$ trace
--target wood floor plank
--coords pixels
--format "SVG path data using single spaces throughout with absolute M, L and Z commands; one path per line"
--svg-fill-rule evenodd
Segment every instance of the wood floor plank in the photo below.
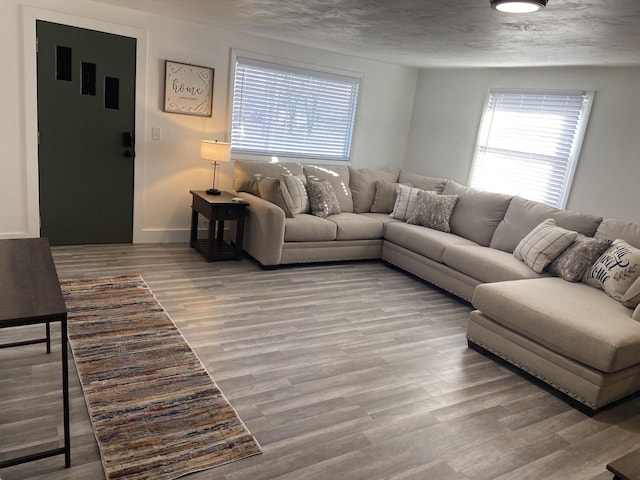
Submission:
M 54 247 L 53 254 L 61 280 L 140 273 L 264 449 L 264 454 L 185 477 L 189 480 L 219 479 L 228 480 L 359 479 L 374 480 L 521 480 L 525 479 L 606 480 L 605 464 L 640 446 L 640 397 L 633 398 L 589 418 L 510 370 L 467 348 L 464 334 L 471 306 L 417 279 L 375 261 L 286 267 L 266 272 L 250 260 L 207 263 L 185 244 Z M 46 355 L 43 344 L 0 350 L 0 458 L 61 442 L 60 344 L 58 331 L 54 328 L 53 353 Z M 70 363 L 72 469 L 65 470 L 60 456 L 0 470 L 1 480 L 99 480 L 105 477 L 74 365 Z M 17 341 L 42 334 L 32 327 L 0 331 L 6 341 Z

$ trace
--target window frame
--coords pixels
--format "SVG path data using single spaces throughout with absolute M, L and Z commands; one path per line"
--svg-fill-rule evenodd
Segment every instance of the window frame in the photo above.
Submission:
M 236 49 L 232 49 L 230 70 L 229 74 L 227 120 L 231 151 L 233 159 L 268 162 L 297 162 L 305 164 L 328 165 L 338 165 L 347 166 L 351 164 L 356 143 L 357 129 L 361 100 L 364 82 L 364 73 L 337 69 L 322 65 L 312 64 Z M 232 140 L 234 96 L 235 91 L 236 69 L 238 60 L 243 58 L 251 61 L 267 63 L 282 67 L 283 71 L 290 70 L 296 72 L 313 72 L 328 76 L 349 77 L 358 81 L 358 88 L 354 106 L 354 113 L 351 128 L 351 138 L 348 158 L 343 159 L 318 156 L 286 155 L 282 154 L 273 155 L 234 150 Z
M 481 135 L 488 116 L 492 114 L 489 109 L 492 95 L 507 94 L 541 96 L 583 96 L 583 105 L 580 118 L 576 126 L 574 139 L 571 152 L 566 163 L 567 168 L 561 193 L 557 198 L 558 204 L 552 204 L 539 200 L 533 199 L 561 209 L 566 208 L 571 191 L 575 174 L 579 160 L 582 147 L 586 133 L 595 96 L 595 90 L 565 90 L 518 88 L 490 88 L 486 96 L 480 121 L 478 125 L 476 142 L 473 157 L 469 171 L 467 184 L 471 187 L 477 161 L 480 154 L 483 143 Z M 503 191 L 498 193 L 514 194 Z M 473 188 L 483 188 L 479 186 Z

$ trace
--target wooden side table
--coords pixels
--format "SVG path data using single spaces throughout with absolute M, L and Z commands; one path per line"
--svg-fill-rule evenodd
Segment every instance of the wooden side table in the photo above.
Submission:
M 245 216 L 248 202 L 237 203 L 232 201 L 233 196 L 227 192 L 223 192 L 219 195 L 210 195 L 203 191 L 192 191 L 192 211 L 190 245 L 204 256 L 208 262 L 231 259 L 240 260 L 242 256 L 242 250 Z M 235 244 L 224 240 L 224 229 L 225 221 L 236 221 L 236 227 Z M 207 238 L 198 240 L 198 221 L 199 215 L 203 215 L 209 222 Z
M 0 469 L 6 467 L 61 454 L 65 454 L 65 467 L 70 468 L 70 440 L 67 343 L 67 311 L 47 239 L 41 238 L 30 239 L 0 240 L 0 307 L 0 328 L 40 324 L 44 324 L 46 328 L 46 337 L 37 339 L 1 344 L 0 348 L 5 348 L 38 343 L 47 343 L 47 353 L 50 353 L 50 323 L 59 321 L 61 325 L 61 345 L 63 412 L 64 446 L 0 462 Z
M 605 468 L 614 474 L 613 480 L 640 480 L 640 449 L 637 449 L 622 457 L 610 463 Z

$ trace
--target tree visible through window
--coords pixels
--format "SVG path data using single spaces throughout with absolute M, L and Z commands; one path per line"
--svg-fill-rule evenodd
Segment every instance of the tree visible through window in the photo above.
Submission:
M 360 78 L 351 77 L 301 69 L 239 57 L 236 63 L 234 84 L 231 140 L 233 152 L 265 156 L 280 156 L 348 161 L 350 157 L 354 123 Z
M 478 136 L 478 146 L 473 163 L 469 185 L 479 189 L 521 196 L 561 208 L 565 207 L 588 119 L 594 92 L 532 91 L 497 90 L 491 89 Z

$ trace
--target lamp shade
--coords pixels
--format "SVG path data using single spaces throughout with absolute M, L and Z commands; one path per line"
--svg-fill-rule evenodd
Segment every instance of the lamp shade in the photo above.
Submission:
M 490 0 L 491 7 L 496 10 L 508 13 L 531 13 L 539 10 L 543 8 L 547 5 L 547 0 Z
M 224 162 L 230 161 L 231 143 L 205 140 L 201 140 L 200 157 L 201 159 L 209 161 Z

